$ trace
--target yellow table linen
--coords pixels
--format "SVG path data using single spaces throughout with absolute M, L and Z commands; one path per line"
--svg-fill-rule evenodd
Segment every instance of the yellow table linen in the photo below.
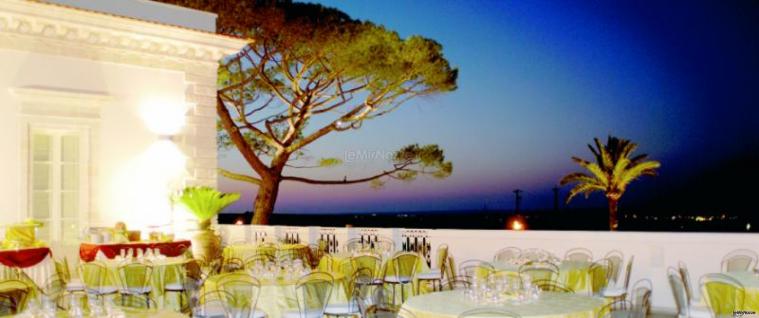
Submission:
M 753 272 L 745 271 L 738 271 L 734 272 L 729 272 L 725 274 L 737 280 L 744 286 L 745 290 L 744 306 L 741 310 L 759 312 L 759 275 Z
M 179 302 L 179 296 L 176 292 L 166 296 L 164 288 L 166 284 L 179 283 L 173 280 L 176 276 L 177 271 L 184 271 L 183 267 L 184 257 L 170 257 L 163 259 L 156 259 L 151 261 L 153 268 L 151 276 L 151 296 L 159 308 L 165 308 L 175 310 L 181 310 L 181 305 Z M 121 287 L 121 282 L 118 273 L 118 269 L 123 261 L 113 260 L 107 260 L 102 262 L 106 265 L 108 271 L 105 282 L 105 286 L 110 286 Z M 87 283 L 94 285 L 92 282 Z
M 559 265 L 559 275 L 556 280 L 560 284 L 571 289 L 576 293 L 592 294 L 592 292 L 598 292 L 598 290 L 593 291 L 592 281 L 590 274 L 590 267 L 591 263 L 580 261 L 572 261 L 564 260 Z M 519 265 L 504 263 L 495 263 L 494 266 L 497 271 L 513 272 L 518 273 L 519 269 Z M 605 279 L 605 274 L 598 270 L 597 275 L 604 276 L 599 279 Z M 601 282 L 601 286 L 605 285 L 605 282 Z
M 325 271 L 331 273 L 338 273 L 346 277 L 351 277 L 354 269 L 350 266 L 351 256 L 349 253 L 340 253 L 336 254 L 332 254 L 332 259 L 331 268 L 326 258 L 322 258 L 317 267 L 319 271 Z M 379 273 L 381 279 L 385 273 L 388 275 L 394 275 L 395 268 L 385 259 L 383 259 L 383 263 Z M 431 284 L 419 284 L 418 280 L 414 277 L 414 285 L 419 287 L 418 295 L 433 291 Z M 426 272 L 430 270 L 424 259 L 420 257 L 417 266 L 417 274 Z M 399 287 L 396 287 L 396 299 L 395 304 L 401 304 L 402 302 L 401 297 L 403 296 Z M 407 298 L 413 295 L 412 290 L 410 285 L 405 285 L 403 291 Z M 386 294 L 388 298 L 392 298 L 392 293 L 389 286 Z
M 169 310 L 149 309 L 140 309 L 124 307 L 120 309 L 126 318 L 146 318 L 150 317 L 175 318 L 186 318 L 187 316 L 181 313 Z M 60 318 L 64 318 L 71 317 L 66 311 L 60 310 L 56 313 L 55 317 Z M 7 317 L 15 317 L 13 316 L 4 316 Z
M 530 303 L 514 304 L 506 303 L 497 305 L 497 307 L 516 313 L 523 317 L 558 318 L 595 318 L 598 313 L 607 301 L 601 298 L 568 293 L 546 293 L 542 294 L 540 299 Z M 414 314 L 416 318 L 455 318 L 463 312 L 480 307 L 469 300 L 462 291 L 447 291 L 411 297 L 402 307 Z
M 260 280 L 261 284 L 261 289 L 259 299 L 255 309 L 265 312 L 269 318 L 280 318 L 286 310 L 297 310 L 298 307 L 296 297 L 296 285 L 297 279 L 287 280 L 282 277 L 280 277 L 275 280 L 268 280 L 264 279 Z M 338 273 L 334 273 L 333 276 L 335 280 L 331 293 L 329 303 L 346 303 L 348 299 L 345 289 L 345 277 Z M 218 289 L 217 280 L 224 275 L 217 275 L 206 280 L 200 295 L 208 295 L 208 293 Z
M 301 244 L 262 244 L 258 245 L 250 244 L 245 244 L 243 245 L 230 245 L 225 247 L 222 253 L 224 259 L 237 258 L 244 262 L 246 259 L 259 254 L 269 255 L 276 258 L 278 251 L 289 251 L 294 250 L 306 254 L 309 252 L 309 247 Z

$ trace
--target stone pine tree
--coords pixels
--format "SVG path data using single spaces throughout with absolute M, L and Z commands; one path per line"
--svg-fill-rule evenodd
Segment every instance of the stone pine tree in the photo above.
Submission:
M 273 211 L 281 182 L 299 182 L 318 185 L 336 185 L 368 182 L 376 187 L 389 179 L 411 180 L 421 174 L 445 179 L 452 171 L 452 163 L 445 160 L 443 150 L 436 145 L 407 145 L 397 151 L 386 169 L 369 175 L 322 180 L 297 176 L 297 167 L 303 166 L 304 155 L 311 144 L 330 135 L 358 129 L 367 121 L 387 115 L 415 97 L 448 92 L 456 89 L 457 72 L 444 57 L 440 43 L 420 36 L 400 37 L 397 33 L 370 22 L 354 20 L 341 11 L 319 5 L 286 1 L 220 0 L 163 0 L 168 2 L 218 13 L 217 32 L 250 39 L 250 43 L 237 54 L 220 62 L 217 101 L 220 147 L 236 148 L 250 167 L 253 173 L 245 173 L 220 170 L 222 176 L 256 185 L 253 224 L 266 224 Z M 334 158 L 323 158 L 308 165 L 319 167 L 338 165 L 342 161 Z

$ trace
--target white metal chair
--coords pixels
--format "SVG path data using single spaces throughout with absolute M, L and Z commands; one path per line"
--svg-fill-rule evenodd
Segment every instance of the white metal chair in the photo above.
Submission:
M 349 284 L 350 288 L 349 293 L 351 296 L 347 303 L 328 304 L 323 314 L 328 317 L 350 317 L 363 316 L 368 305 L 367 303 L 369 290 L 374 280 L 372 271 L 368 268 L 359 268 L 354 273 Z
M 566 252 L 564 258 L 565 260 L 583 262 L 587 262 L 589 263 L 593 261 L 593 255 L 590 250 L 586 248 L 579 247 L 577 248 L 572 248 Z
M 313 272 L 300 278 L 296 285 L 296 301 L 299 309 L 286 311 L 282 317 L 285 318 L 320 318 L 324 316 L 325 310 L 328 304 L 334 283 L 334 278 L 329 273 L 323 272 Z
M 266 313 L 257 310 L 257 304 L 260 294 L 260 281 L 249 275 L 236 275 L 233 279 L 224 280 L 223 283 L 218 286 L 219 290 L 224 292 L 219 295 L 221 299 L 222 305 L 227 317 L 244 318 L 261 318 L 266 317 Z
M 645 318 L 642 313 L 634 311 L 632 303 L 626 300 L 617 300 L 607 304 L 600 309 L 596 317 L 601 318 Z
M 607 253 L 604 258 L 609 260 L 611 267 L 610 269 L 611 271 L 610 279 L 615 282 L 615 283 L 619 281 L 620 272 L 622 268 L 622 265 L 624 260 L 624 256 L 622 252 L 617 250 L 612 250 Z
M 540 287 L 540 286 L 551 285 L 555 282 L 559 274 L 559 268 L 555 264 L 546 262 L 542 262 L 538 263 L 532 263 L 523 265 L 519 269 L 519 273 L 523 280 L 525 280 L 524 285 L 528 283 L 526 280 L 529 279 L 531 284 Z
M 507 247 L 497 251 L 494 255 L 493 260 L 494 263 L 508 263 L 514 260 L 519 258 L 521 254 L 521 249 L 514 247 Z
M 680 275 L 679 271 L 671 267 L 668 271 L 668 279 L 674 297 L 677 310 L 677 318 L 710 318 L 711 315 L 707 308 L 692 306 L 688 301 L 685 286 Z
M 538 248 L 531 248 L 529 249 L 525 249 L 521 251 L 520 257 L 532 262 L 553 262 L 558 261 L 558 258 L 550 252 L 546 250 Z
M 415 287 L 413 283 L 414 278 L 418 269 L 418 265 L 421 261 L 421 257 L 419 254 L 411 252 L 399 252 L 390 260 L 388 265 L 392 265 L 393 271 L 392 275 L 388 275 L 387 265 L 383 281 L 387 284 L 391 285 L 393 289 L 393 302 L 395 302 L 395 291 L 397 286 L 401 286 L 401 301 L 405 302 L 406 298 L 405 294 L 404 285 L 409 284 L 412 286 L 412 294 L 416 294 Z
M 220 290 L 211 290 L 213 291 L 208 291 L 201 295 L 199 299 L 197 299 L 197 303 L 194 303 L 194 300 L 191 300 L 190 305 L 192 312 L 192 317 L 205 318 L 222 318 L 227 316 L 223 303 L 223 299 L 232 296 L 227 292 Z
M 146 308 L 150 308 L 150 295 L 152 291 L 151 278 L 153 268 L 152 264 L 143 262 L 133 262 L 124 264 L 118 267 L 118 273 L 121 285 L 119 289 L 122 300 L 122 305 L 124 305 L 124 300 L 128 297 L 145 297 Z
M 624 278 L 622 282 L 617 281 L 613 281 L 613 284 L 610 284 L 601 290 L 600 295 L 606 298 L 610 298 L 614 300 L 619 299 L 623 299 L 626 297 L 628 288 L 629 286 L 634 259 L 634 255 L 629 258 L 626 266 L 624 274 Z M 613 264 L 610 260 L 608 264 Z
M 696 291 L 693 287 L 694 287 L 687 266 L 684 262 L 680 261 L 678 264 L 678 270 L 680 273 L 685 289 L 688 302 L 692 305 L 700 302 L 700 298 Z
M 722 272 L 749 271 L 755 269 L 759 255 L 755 252 L 751 250 L 743 249 L 739 249 L 730 252 L 723 258 L 721 264 Z
M 33 287 L 27 283 L 16 279 L 7 279 L 0 282 L 0 315 L 15 315 L 22 312 L 25 304 L 29 295 L 33 293 Z
M 90 294 L 102 299 L 104 296 L 117 294 L 119 290 L 116 286 L 107 285 L 106 283 L 107 267 L 99 261 L 95 261 L 91 262 L 83 262 L 78 265 L 78 273 L 87 294 Z
M 459 277 L 465 279 L 471 283 L 479 277 L 486 278 L 490 273 L 494 271 L 494 266 L 486 261 L 478 260 L 467 260 L 459 263 Z
M 435 291 L 442 290 L 442 282 L 444 278 L 445 270 L 446 266 L 446 262 L 448 258 L 448 245 L 444 244 L 440 244 L 437 250 L 437 267 L 425 272 L 417 274 L 417 280 L 419 285 L 428 282 L 432 284 L 432 290 Z M 420 286 L 417 286 L 418 291 Z

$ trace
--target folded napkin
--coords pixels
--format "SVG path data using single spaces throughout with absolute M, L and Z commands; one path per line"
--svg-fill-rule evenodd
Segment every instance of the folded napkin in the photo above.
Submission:
M 107 258 L 105 254 L 100 250 L 99 250 L 96 255 L 95 259 L 98 260 L 106 260 Z

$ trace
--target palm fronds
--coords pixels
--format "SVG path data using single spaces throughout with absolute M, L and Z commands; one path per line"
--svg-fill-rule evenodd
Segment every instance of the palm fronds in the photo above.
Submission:
M 237 201 L 240 197 L 240 193 L 222 193 L 213 188 L 199 186 L 197 187 L 188 187 L 183 190 L 181 194 L 176 197 L 175 201 L 185 206 L 201 223 L 209 220 L 215 216 L 228 206 Z
M 656 171 L 660 166 L 659 161 L 647 161 L 648 156 L 644 154 L 632 156 L 638 146 L 630 140 L 609 136 L 605 144 L 601 143 L 600 139 L 594 137 L 594 145 L 587 144 L 594 157 L 594 161 L 590 161 L 577 157 L 571 158 L 588 172 L 569 173 L 560 180 L 560 185 L 577 184 L 570 191 L 565 202 L 569 202 L 577 195 L 582 194 L 587 197 L 594 192 L 604 192 L 607 197 L 619 198 L 623 194 L 630 183 L 642 176 L 656 175 Z

